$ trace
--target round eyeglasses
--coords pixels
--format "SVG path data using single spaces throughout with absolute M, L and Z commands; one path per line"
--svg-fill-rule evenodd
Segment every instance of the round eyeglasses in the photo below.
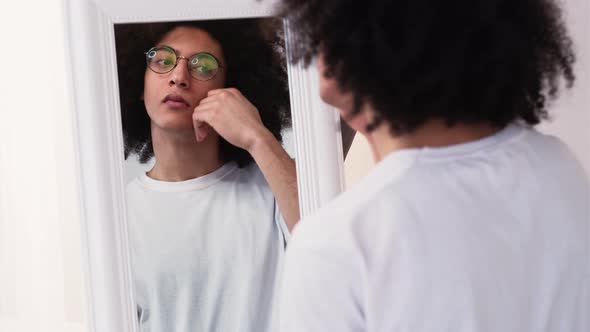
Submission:
M 158 74 L 164 74 L 173 70 L 178 64 L 179 59 L 183 59 L 187 60 L 187 65 L 190 75 L 194 78 L 201 81 L 206 81 L 212 79 L 216 74 L 220 68 L 224 68 L 219 63 L 219 62 L 211 53 L 201 52 L 193 55 L 189 58 L 177 55 L 174 49 L 168 46 L 159 46 L 157 47 L 152 47 L 149 51 L 145 52 L 147 65 L 149 69 Z

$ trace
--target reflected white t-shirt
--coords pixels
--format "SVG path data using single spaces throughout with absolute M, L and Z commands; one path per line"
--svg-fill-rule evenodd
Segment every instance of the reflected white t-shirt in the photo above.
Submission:
M 144 332 L 190 332 L 195 331 L 242 332 L 277 331 L 273 327 L 275 292 L 288 234 L 288 230 L 279 212 L 273 194 L 255 162 L 241 169 L 233 161 L 205 176 L 181 182 L 165 182 L 152 179 L 144 174 L 127 185 L 127 199 L 131 255 L 140 330 Z
M 384 332 L 590 332 L 590 187 L 585 174 L 566 146 L 557 139 L 519 125 L 511 125 L 494 135 L 474 142 L 446 147 L 401 150 L 388 155 L 353 189 L 335 199 L 311 218 L 303 220 L 296 226 L 287 250 L 280 308 L 281 332 L 340 332 L 359 331 Z

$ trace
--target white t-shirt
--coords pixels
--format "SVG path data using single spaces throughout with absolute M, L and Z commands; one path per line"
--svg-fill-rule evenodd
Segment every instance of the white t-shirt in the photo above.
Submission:
M 581 167 L 564 144 L 557 139 L 518 125 L 511 125 L 494 135 L 477 141 L 448 147 L 401 150 L 388 155 L 356 187 L 334 200 L 312 217 L 296 226 L 287 250 L 280 309 L 281 332 L 347 332 L 351 331 L 398 332 L 590 332 L 590 187 Z
M 241 169 L 233 161 L 205 176 L 181 182 L 163 182 L 141 175 L 127 186 L 128 217 L 136 300 L 141 332 L 185 332 L 194 331 L 245 332 L 276 331 L 274 316 L 276 289 L 288 234 L 288 230 L 278 210 L 273 194 L 258 167 L 254 163 Z

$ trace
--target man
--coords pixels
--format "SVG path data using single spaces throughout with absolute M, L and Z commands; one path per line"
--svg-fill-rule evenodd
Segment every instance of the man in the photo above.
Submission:
M 552 0 L 409 0 L 403 1 L 283 0 L 283 10 L 298 43 L 291 49 L 293 60 L 308 63 L 316 57 L 320 75 L 320 93 L 323 100 L 337 108 L 348 124 L 366 137 L 378 164 L 363 181 L 296 226 L 288 247 L 281 305 L 281 332 L 346 331 L 519 331 L 590 331 L 590 186 L 581 167 L 563 143 L 532 128 L 547 117 L 548 102 L 557 96 L 562 78 L 570 87 L 574 81 L 572 43 L 565 30 L 559 7 Z

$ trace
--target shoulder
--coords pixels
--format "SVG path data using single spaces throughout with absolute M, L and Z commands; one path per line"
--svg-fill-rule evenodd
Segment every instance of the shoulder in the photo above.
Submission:
M 543 134 L 534 129 L 529 129 L 526 133 L 524 141 L 528 144 L 537 156 L 545 158 L 548 161 L 552 161 L 556 163 L 563 164 L 568 163 L 577 166 L 579 163 L 569 146 L 557 137 L 547 134 Z
M 265 196 L 272 195 L 270 188 L 263 174 L 258 166 L 255 162 L 252 162 L 247 165 L 237 168 L 225 181 L 231 181 L 233 185 L 237 186 L 240 190 L 249 192 L 252 191 L 261 194 Z
M 381 266 L 385 264 L 374 264 L 376 253 L 390 257 L 403 255 L 403 250 L 397 250 L 401 245 L 398 228 L 400 220 L 405 218 L 402 214 L 410 214 L 403 206 L 403 198 L 393 186 L 395 181 L 382 188 L 369 194 L 354 190 L 341 195 L 316 213 L 313 217 L 302 220 L 295 228 L 291 240 L 288 245 L 283 284 L 289 286 L 284 288 L 281 306 L 288 314 L 280 318 L 283 327 L 301 327 L 303 323 L 317 326 L 328 325 L 338 331 L 359 330 L 364 324 L 364 312 L 369 274 L 375 266 Z M 301 321 L 291 315 L 295 311 L 306 316 L 306 321 Z
M 255 162 L 251 162 L 246 165 L 241 167 L 237 167 L 231 176 L 231 180 L 239 180 L 240 182 L 255 183 L 259 184 L 266 185 L 263 174 L 258 166 Z
M 147 189 L 146 187 L 142 185 L 139 177 L 136 177 L 126 184 L 125 188 L 127 196 L 129 197 L 133 197 L 145 192 Z
M 369 244 L 380 235 L 385 235 L 389 237 L 388 241 L 398 236 L 400 230 L 406 228 L 405 224 L 411 221 L 416 215 L 407 201 L 401 193 L 403 189 L 395 185 L 400 183 L 394 180 L 377 191 L 369 193 L 355 190 L 344 193 L 332 201 L 312 216 L 304 219 L 294 228 L 290 245 L 295 250 L 322 250 L 350 252 L 364 251 L 363 247 Z
M 413 215 L 404 193 L 418 177 L 410 174 L 423 171 L 419 164 L 419 151 L 397 151 L 382 160 L 356 185 L 329 202 L 312 216 L 304 219 L 294 228 L 293 237 L 293 246 L 315 246 L 319 245 L 334 246 L 351 246 L 366 242 L 366 237 L 370 237 L 372 232 L 378 232 L 386 228 L 397 227 L 394 223 L 399 223 Z

